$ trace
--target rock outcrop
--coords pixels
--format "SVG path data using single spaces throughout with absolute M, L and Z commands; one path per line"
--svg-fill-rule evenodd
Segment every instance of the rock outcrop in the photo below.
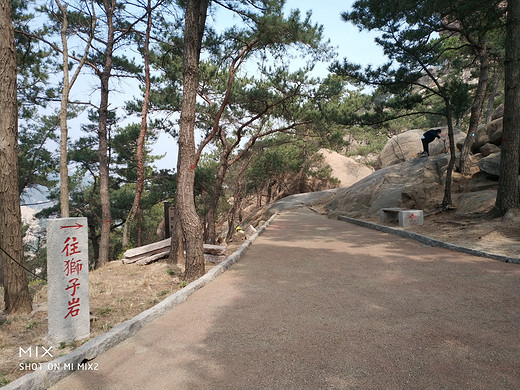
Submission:
M 460 216 L 475 213 L 482 213 L 487 212 L 492 209 L 495 204 L 497 194 L 497 190 L 481 190 L 483 191 L 469 192 L 464 194 L 459 197 L 458 202 L 458 206 L 455 214 Z
M 373 168 L 357 162 L 353 159 L 342 155 L 336 152 L 325 149 L 320 149 L 319 151 L 323 156 L 326 163 L 331 167 L 333 176 L 340 180 L 340 186 L 345 187 L 349 186 L 369 175 L 375 172 Z
M 401 207 L 414 208 L 426 210 L 433 209 L 442 197 L 444 188 L 445 175 L 450 156 L 445 154 L 439 156 L 415 159 L 398 164 L 389 166 L 376 171 L 372 174 L 353 185 L 334 199 L 327 207 L 330 216 L 341 214 L 356 217 L 364 215 L 376 215 L 381 208 L 390 207 Z
M 326 207 L 328 215 L 333 218 L 339 215 L 344 215 L 355 218 L 377 217 L 380 208 L 400 207 L 424 210 L 425 214 L 435 211 L 437 206 L 442 202 L 449 155 L 444 155 L 408 161 L 379 170 L 342 192 L 338 192 L 336 196 Z M 478 172 L 470 178 L 453 172 L 452 197 L 456 210 L 456 215 L 461 216 L 474 213 L 483 213 L 488 211 L 495 205 L 497 182 L 495 176 L 482 172 Z M 485 169 L 494 169 L 490 166 L 497 161 L 492 160 L 485 164 Z M 493 159 L 498 155 L 492 155 Z
M 479 150 L 483 157 L 486 157 L 494 153 L 496 153 L 500 152 L 500 148 L 499 147 L 495 145 L 490 143 L 487 143 L 481 147 L 480 148 Z
M 478 153 L 483 146 L 489 143 L 498 146 L 502 145 L 501 144 L 503 126 L 503 122 L 502 118 L 498 118 L 485 125 L 480 125 L 477 130 L 475 134 L 475 138 L 471 150 L 472 153 Z M 458 143 L 457 146 L 460 149 L 463 145 Z
M 322 151 L 326 160 L 333 169 L 333 175 L 341 179 L 342 184 L 349 186 L 321 193 L 303 194 L 286 198 L 269 211 L 273 212 L 300 206 L 320 205 L 325 207 L 329 216 L 333 218 L 342 215 L 358 218 L 377 218 L 380 209 L 385 208 L 400 207 L 423 210 L 426 214 L 437 210 L 437 206 L 443 201 L 447 167 L 450 159 L 450 154 L 445 151 L 445 142 L 435 141 L 430 145 L 430 157 L 417 158 L 417 152 L 423 148 L 420 140 L 425 129 L 417 129 L 405 132 L 390 139 L 378 159 L 382 168 L 370 173 L 371 169 L 355 163 L 351 165 L 352 160 L 330 151 Z M 486 126 L 486 132 L 481 134 L 477 145 L 479 153 L 470 156 L 475 165 L 472 177 L 453 172 L 452 193 L 453 204 L 456 208 L 456 215 L 462 216 L 468 214 L 486 212 L 492 208 L 496 199 L 497 180 L 500 157 L 501 118 L 497 118 Z M 457 129 L 455 140 L 462 144 L 466 135 Z M 350 174 L 352 182 L 341 178 Z M 354 171 L 361 167 L 362 177 Z
M 493 177 L 499 178 L 500 153 L 499 151 L 498 153 L 494 153 L 482 159 L 478 162 L 478 166 L 481 172 L 483 172 Z
M 413 159 L 418 157 L 418 153 L 423 150 L 421 139 L 422 134 L 427 130 L 424 129 L 410 130 L 394 136 L 389 140 L 379 155 L 377 165 L 378 168 L 383 168 L 409 160 Z M 442 131 L 440 140 L 436 140 L 429 144 L 429 148 L 430 156 L 435 156 L 446 152 L 449 145 L 447 134 L 447 128 L 441 128 Z M 454 132 L 455 143 L 466 138 L 466 134 L 456 128 Z

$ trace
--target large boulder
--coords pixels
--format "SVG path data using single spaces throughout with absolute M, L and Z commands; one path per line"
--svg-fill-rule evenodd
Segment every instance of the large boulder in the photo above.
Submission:
M 421 138 L 426 129 L 416 129 L 410 130 L 394 136 L 388 141 L 378 157 L 377 166 L 383 168 L 409 160 L 413 159 L 418 157 L 418 153 L 423 150 Z M 429 145 L 430 156 L 435 156 L 447 152 L 447 148 L 449 144 L 447 133 L 447 128 L 441 128 L 442 131 L 440 140 L 437 139 Z M 454 129 L 454 135 L 455 143 L 462 139 L 467 135 L 458 129 Z
M 479 125 L 476 132 L 475 131 L 474 139 L 471 150 L 472 153 L 478 153 L 479 149 L 490 141 L 489 136 L 486 130 L 487 125 Z
M 503 125 L 503 120 L 504 119 L 501 118 L 494 120 L 487 125 L 486 127 L 486 131 L 487 131 L 489 135 L 490 143 L 495 145 L 500 146 L 502 141 Z
M 478 162 L 478 166 L 481 172 L 483 172 L 493 177 L 499 177 L 500 153 L 494 153 L 482 159 Z
M 477 130 L 475 135 L 475 139 L 472 148 L 472 152 L 477 153 L 481 147 L 488 143 L 500 146 L 501 144 L 503 125 L 503 118 L 498 118 L 485 125 L 480 125 Z
M 332 168 L 332 176 L 337 178 L 340 182 L 340 187 L 346 187 L 351 185 L 374 172 L 373 168 L 357 162 L 353 159 L 342 155 L 336 152 L 325 149 L 318 150 L 324 158 L 324 161 Z
M 465 192 L 475 192 L 493 189 L 496 190 L 498 182 L 497 178 L 488 176 L 485 172 L 476 172 L 467 183 L 465 187 Z
M 386 167 L 376 171 L 353 185 L 344 192 L 338 195 L 327 207 L 329 215 L 334 216 L 341 214 L 357 217 L 369 215 L 375 216 L 381 208 L 390 207 L 404 207 L 431 210 L 441 201 L 444 190 L 443 184 L 449 159 L 448 154 L 439 156 L 410 160 L 403 163 Z
M 456 215 L 465 215 L 475 213 L 483 213 L 488 211 L 492 209 L 495 204 L 497 194 L 497 190 L 483 190 L 481 191 L 471 192 L 461 195 L 458 200 L 458 206 L 456 211 Z
M 500 152 L 500 148 L 499 147 L 495 145 L 490 143 L 487 143 L 480 148 L 480 152 L 484 158 L 492 154 Z

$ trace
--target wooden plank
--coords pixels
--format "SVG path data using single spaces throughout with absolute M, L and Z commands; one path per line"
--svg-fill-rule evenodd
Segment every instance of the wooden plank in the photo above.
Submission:
M 135 264 L 142 265 L 146 265 L 164 257 L 167 257 L 169 254 L 169 250 L 161 253 L 158 253 L 139 260 L 135 262 Z
M 123 258 L 122 260 L 123 264 L 129 264 L 134 263 L 140 259 L 139 257 L 133 257 L 135 258 L 126 259 L 128 258 Z
M 161 248 L 151 251 L 143 253 L 139 255 L 128 258 L 123 256 L 123 260 L 128 260 L 122 262 L 126 263 L 130 263 L 137 262 L 137 261 L 148 257 L 157 254 L 167 251 L 171 249 L 168 247 L 164 248 L 161 249 Z
M 147 254 L 151 252 L 159 253 L 156 251 L 160 251 L 170 247 L 171 242 L 171 238 L 167 238 L 169 239 L 162 240 L 154 243 L 139 247 L 127 250 L 124 254 L 124 258 L 131 259 L 129 258 L 137 257 Z
M 141 265 L 148 264 L 161 258 L 166 257 L 169 253 L 171 242 L 171 237 L 157 242 L 128 250 L 124 253 L 122 261 L 125 264 L 130 264 L 135 263 Z M 223 256 L 225 258 L 227 247 L 216 245 L 204 244 L 204 253 L 215 257 L 208 261 L 214 262 L 219 260 L 218 258 Z

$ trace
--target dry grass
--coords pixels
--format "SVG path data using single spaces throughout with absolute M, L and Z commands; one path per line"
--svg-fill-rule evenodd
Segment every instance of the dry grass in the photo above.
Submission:
M 118 261 L 108 263 L 103 269 L 92 271 L 89 276 L 90 286 L 91 338 L 106 332 L 116 325 L 132 317 L 153 306 L 171 294 L 182 288 L 185 284 L 179 276 L 180 271 L 164 261 L 155 262 L 146 266 L 140 266 L 132 264 L 125 265 Z M 47 357 L 28 359 L 23 355 L 19 358 L 19 348 L 42 346 L 49 347 L 46 341 L 47 329 L 47 285 L 31 283 L 30 287 L 33 298 L 33 312 L 29 314 L 11 315 L 0 315 L 0 387 L 29 372 L 19 368 L 19 363 L 42 363 L 51 359 Z M 61 345 L 57 353 L 53 348 L 53 358 L 66 354 L 82 343 L 74 343 L 69 345 Z M 0 289 L 1 307 L 3 311 L 3 289 Z

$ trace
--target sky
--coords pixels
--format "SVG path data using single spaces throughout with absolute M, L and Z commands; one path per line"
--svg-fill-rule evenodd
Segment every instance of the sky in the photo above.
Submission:
M 348 58 L 350 62 L 357 63 L 365 66 L 370 64 L 379 65 L 383 63 L 384 59 L 381 48 L 376 45 L 374 41 L 375 34 L 368 32 L 360 32 L 356 26 L 341 19 L 341 13 L 350 9 L 353 0 L 287 0 L 286 9 L 299 9 L 304 16 L 309 9 L 312 13 L 312 21 L 323 26 L 325 40 L 329 39 L 332 45 L 338 53 L 337 59 Z M 161 169 L 176 168 L 177 148 L 175 140 L 167 134 L 162 134 L 153 148 L 154 152 L 159 155 L 165 154 L 164 158 L 156 162 L 156 166 Z M 328 73 L 329 63 L 320 63 L 315 65 L 315 75 L 325 77 Z
M 323 25 L 325 38 L 330 40 L 332 44 L 338 50 L 338 59 L 348 58 L 351 62 L 358 63 L 364 66 L 371 64 L 381 64 L 384 62 L 381 48 L 375 44 L 374 39 L 376 35 L 370 32 L 360 32 L 357 27 L 342 20 L 341 13 L 349 10 L 354 1 L 352 0 L 324 0 L 320 1 L 312 0 L 287 0 L 287 7 L 290 9 L 299 9 L 303 14 L 308 11 L 312 11 L 312 20 L 319 24 Z M 327 66 L 322 69 L 326 70 Z

